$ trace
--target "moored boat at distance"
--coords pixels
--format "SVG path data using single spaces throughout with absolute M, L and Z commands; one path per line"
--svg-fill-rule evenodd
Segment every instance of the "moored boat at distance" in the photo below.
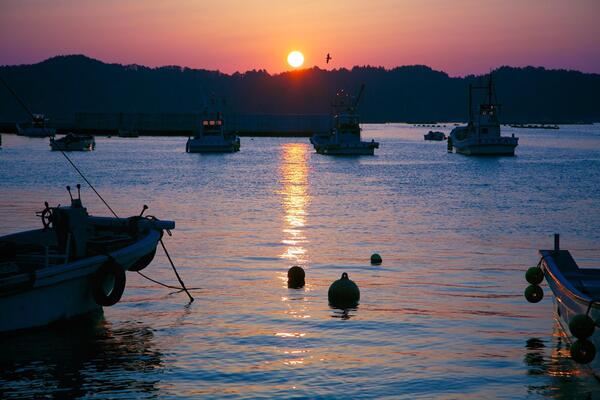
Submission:
M 571 358 L 577 362 L 589 366 L 596 377 L 600 378 L 600 355 L 596 356 L 596 352 L 600 347 L 600 329 L 596 329 L 600 323 L 600 268 L 580 268 L 575 261 L 568 250 L 561 250 L 559 246 L 559 237 L 555 234 L 555 245 L 553 250 L 540 250 L 541 259 L 538 266 L 530 268 L 526 275 L 527 281 L 531 284 L 525 291 L 526 298 L 531 302 L 539 302 L 543 297 L 543 291 L 538 285 L 545 279 L 554 296 L 554 306 L 555 314 L 566 337 L 570 344 Z
M 203 119 L 201 126 L 196 135 L 192 138 L 188 138 L 186 145 L 186 152 L 191 153 L 225 153 L 236 152 L 240 150 L 240 140 L 238 136 L 225 130 L 225 125 L 223 117 L 221 113 L 217 112 L 210 117 Z
M 373 140 L 369 141 L 361 141 L 361 131 L 359 115 L 357 109 L 362 94 L 364 90 L 364 84 L 362 84 L 358 96 L 353 96 L 343 91 L 337 93 L 332 106 L 333 127 L 330 131 L 323 134 L 316 134 L 309 138 L 317 153 L 328 155 L 374 155 L 374 150 L 379 148 L 379 143 Z
M 90 151 L 95 149 L 95 138 L 91 135 L 83 135 L 70 133 L 59 139 L 54 138 L 50 138 L 50 144 L 51 150 L 58 151 Z
M 474 86 L 469 83 L 469 118 L 467 126 L 457 127 L 452 130 L 448 139 L 448 151 L 455 149 L 457 153 L 468 155 L 505 155 L 514 156 L 515 149 L 518 144 L 518 138 L 513 135 L 510 137 L 501 136 L 500 123 L 499 124 L 498 114 L 500 106 L 494 98 L 492 78 L 490 73 L 488 84 L 484 86 Z M 487 101 L 482 102 L 479 106 L 477 118 L 473 116 L 473 89 L 482 89 L 487 91 Z
M 46 127 L 48 120 L 43 114 L 32 114 L 32 119 L 30 123 L 24 124 L 18 123 L 16 124 L 17 134 L 22 136 L 33 137 L 51 137 L 55 135 L 55 129 L 50 128 Z
M 438 131 L 431 131 L 431 130 L 426 134 L 424 136 L 424 140 L 437 141 L 441 141 L 446 140 L 446 136 L 444 132 Z
M 38 214 L 42 220 L 43 228 L 0 237 L 0 332 L 6 332 L 44 326 L 54 322 L 88 313 L 114 304 L 120 300 L 126 285 L 125 271 L 140 271 L 151 262 L 164 230 L 174 229 L 175 223 L 171 221 L 162 221 L 152 217 L 135 216 L 128 218 L 116 218 L 90 216 L 79 198 L 71 198 L 71 206 L 49 207 L 47 203 L 45 209 Z

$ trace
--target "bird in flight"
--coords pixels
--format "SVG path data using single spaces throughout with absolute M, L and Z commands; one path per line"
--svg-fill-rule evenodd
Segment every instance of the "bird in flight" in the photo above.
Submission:
M 326 63 L 328 64 L 329 62 L 332 58 L 328 52 L 326 58 Z

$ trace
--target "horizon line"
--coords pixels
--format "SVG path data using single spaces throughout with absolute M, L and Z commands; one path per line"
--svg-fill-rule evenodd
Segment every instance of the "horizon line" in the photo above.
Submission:
M 361 68 L 366 69 L 381 69 L 387 72 L 402 68 L 413 67 L 424 67 L 436 72 L 442 73 L 446 75 L 450 78 L 465 78 L 473 76 L 483 76 L 503 68 L 524 69 L 530 68 L 537 69 L 542 69 L 548 71 L 556 71 L 577 72 L 583 74 L 600 75 L 600 72 L 585 72 L 580 70 L 565 68 L 550 68 L 543 66 L 536 66 L 532 65 L 522 66 L 501 65 L 492 69 L 486 73 L 472 73 L 464 75 L 450 75 L 448 72 L 434 68 L 425 64 L 412 64 L 398 65 L 390 68 L 383 66 L 377 66 L 368 64 L 360 65 L 355 65 L 351 67 L 342 67 L 330 69 L 324 69 L 316 65 L 309 67 L 291 69 L 279 72 L 270 72 L 264 68 L 254 69 L 243 72 L 237 71 L 229 73 L 218 70 L 213 70 L 200 67 L 192 67 L 172 64 L 158 65 L 152 66 L 135 63 L 131 63 L 109 62 L 80 53 L 75 53 L 71 54 L 58 54 L 34 63 L 8 64 L 4 64 L 0 65 L 1 68 L 10 67 L 31 66 L 41 64 L 58 58 L 81 57 L 108 65 L 118 65 L 124 67 L 139 67 L 151 69 L 172 68 L 177 68 L 183 70 L 187 69 L 191 70 L 212 72 L 229 76 L 238 75 L 243 75 L 249 73 L 265 73 L 270 76 L 277 76 L 315 70 L 327 72 L 350 71 Z

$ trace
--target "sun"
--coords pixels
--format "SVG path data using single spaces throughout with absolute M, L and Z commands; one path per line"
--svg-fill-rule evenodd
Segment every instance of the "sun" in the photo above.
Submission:
M 288 54 L 287 60 L 290 66 L 297 68 L 303 65 L 304 61 L 304 57 L 302 53 L 299 51 L 293 51 Z

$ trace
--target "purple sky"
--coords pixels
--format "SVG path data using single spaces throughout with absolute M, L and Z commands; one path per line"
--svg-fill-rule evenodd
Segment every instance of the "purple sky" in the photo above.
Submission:
M 400 65 L 425 64 L 453 75 L 482 73 L 503 65 L 519 66 L 532 65 L 600 73 L 600 0 L 369 0 L 333 1 L 329 0 L 281 1 L 253 0 L 135 0 L 57 0 L 53 1 L 0 0 L 0 65 L 34 63 L 56 55 L 83 54 L 106 62 L 133 63 L 151 66 L 173 65 L 220 70 L 227 73 L 263 68 L 273 73 L 290 69 L 285 57 L 293 49 L 305 54 L 305 67 L 335 68 L 368 65 L 391 67 Z M 331 64 L 324 64 L 327 52 L 333 55 Z

